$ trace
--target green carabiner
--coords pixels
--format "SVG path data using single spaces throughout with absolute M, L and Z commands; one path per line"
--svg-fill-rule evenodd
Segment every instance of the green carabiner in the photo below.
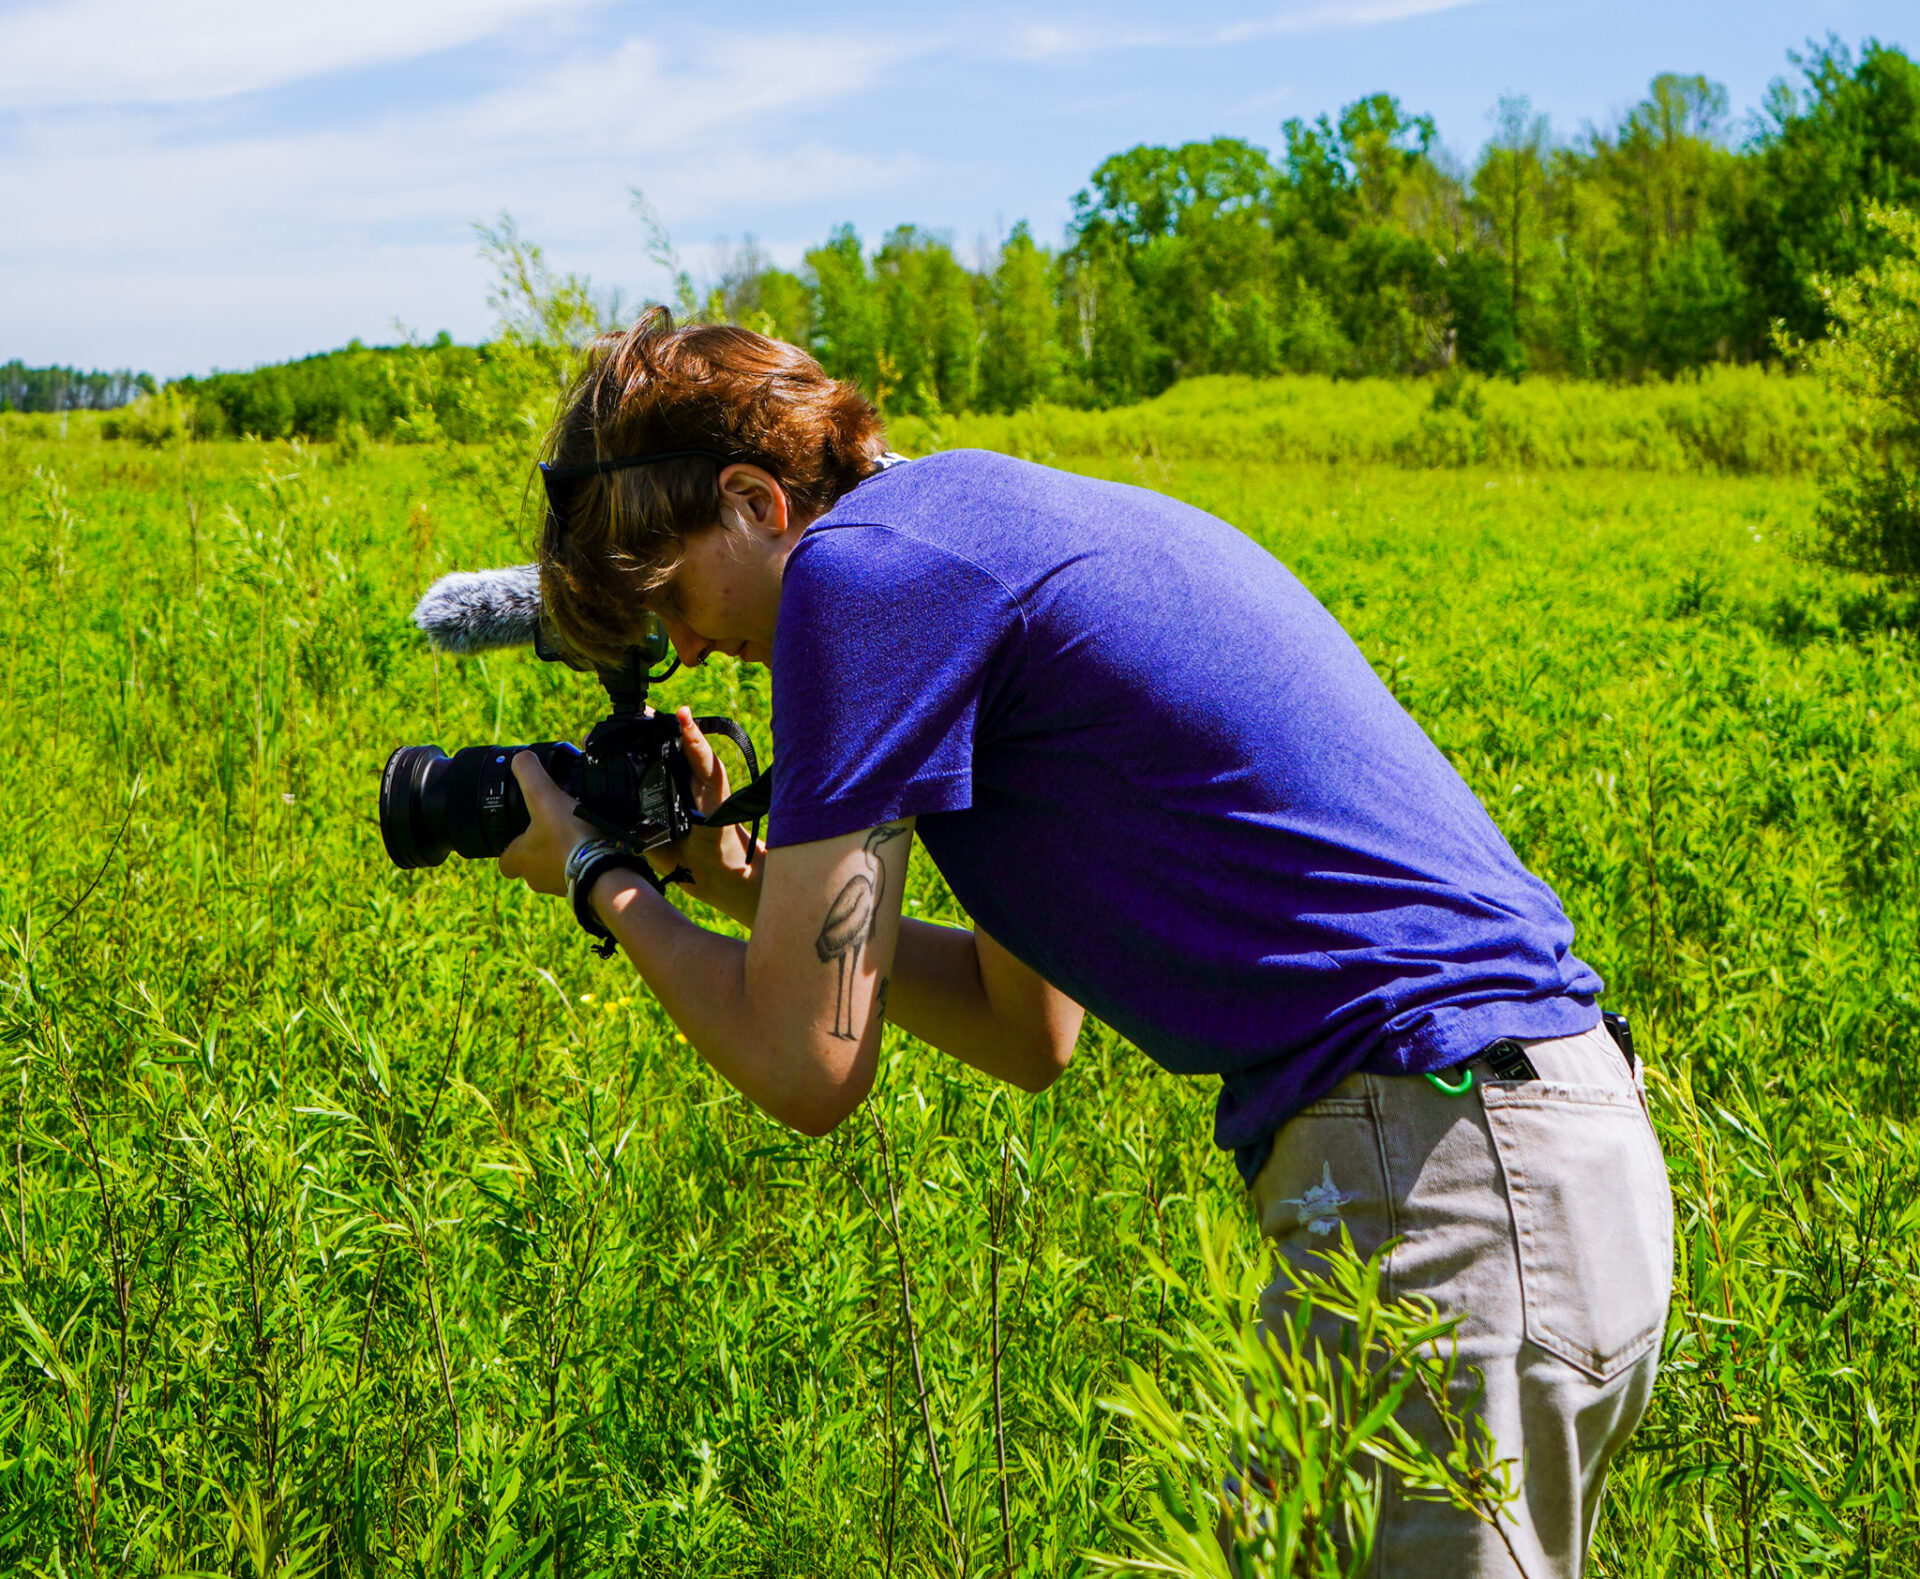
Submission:
M 1441 1072 L 1431 1071 L 1425 1072 L 1424 1077 L 1437 1090 L 1446 1095 L 1455 1097 L 1464 1095 L 1472 1088 L 1474 1076 L 1472 1068 L 1467 1064 L 1460 1067 L 1460 1078 L 1457 1084 L 1448 1084 L 1442 1076 Z

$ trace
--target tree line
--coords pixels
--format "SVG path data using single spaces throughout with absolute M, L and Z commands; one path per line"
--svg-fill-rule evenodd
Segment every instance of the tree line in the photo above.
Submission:
M 869 257 L 850 228 L 808 254 L 799 276 L 755 266 L 751 251 L 711 295 L 707 314 L 766 323 L 886 400 L 915 410 L 1014 409 L 1038 400 L 1101 407 L 1149 396 L 1194 373 L 1408 375 L 1459 366 L 1487 375 L 1630 379 L 1779 356 L 1782 341 L 1817 339 L 1827 327 L 1819 277 L 1842 278 L 1885 256 L 1887 238 L 1865 220 L 1870 205 L 1920 207 L 1920 67 L 1899 49 L 1870 41 L 1857 55 L 1835 41 L 1797 59 L 1801 80 L 1777 82 L 1744 138 L 1733 138 L 1725 90 L 1701 76 L 1662 75 L 1618 125 L 1559 142 L 1524 97 L 1501 101 L 1495 134 L 1465 170 L 1440 149 L 1433 121 L 1378 93 L 1314 121 L 1288 120 L 1277 153 L 1236 138 L 1129 150 L 1105 160 L 1077 196 L 1065 245 L 1048 250 L 1019 225 L 982 268 L 966 269 L 943 237 L 903 225 Z
M 356 340 L 344 348 L 245 372 L 221 372 L 181 379 L 171 386 L 192 410 L 192 430 L 201 435 L 333 438 L 354 427 L 373 437 L 390 438 L 431 411 L 437 411 L 456 438 L 477 439 L 486 435 L 464 422 L 461 395 L 492 358 L 492 347 L 457 346 L 445 330 L 429 343 L 395 347 L 367 347 Z
M 1742 132 L 1732 126 L 1726 90 L 1699 75 L 1662 74 L 1617 124 L 1559 140 L 1524 97 L 1502 99 L 1493 135 L 1468 166 L 1441 148 L 1434 121 L 1379 93 L 1312 120 L 1287 120 L 1277 151 L 1226 136 L 1176 147 L 1139 146 L 1105 159 L 1077 195 L 1062 244 L 1043 246 L 1024 222 L 970 266 L 942 233 L 902 224 L 870 249 L 849 225 L 807 253 L 799 270 L 776 268 L 750 239 L 697 284 L 638 195 L 654 258 L 669 264 L 682 319 L 744 323 L 803 346 L 893 412 L 1013 411 L 1040 402 L 1097 409 L 1153 396 L 1183 377 L 1209 373 L 1407 376 L 1457 368 L 1483 375 L 1635 380 L 1776 358 L 1827 330 L 1825 286 L 1887 256 L 1887 233 L 1866 220 L 1871 206 L 1920 208 L 1920 67 L 1899 48 L 1870 41 L 1856 52 L 1833 39 L 1799 56 Z M 353 424 L 378 437 L 401 427 L 426 390 L 439 430 L 453 435 L 476 421 L 462 394 L 498 379 L 501 348 L 526 334 L 507 307 L 550 288 L 574 337 L 618 319 L 617 303 L 591 309 L 587 281 L 541 275 L 539 254 L 506 226 L 481 232 L 503 275 L 500 343 L 347 350 L 266 369 L 181 382 L 198 430 L 325 436 Z
M 142 395 L 153 393 L 157 387 L 152 375 L 125 370 L 84 372 L 65 366 L 29 367 L 17 359 L 0 365 L 0 411 L 55 413 L 74 410 L 108 410 L 123 406 Z

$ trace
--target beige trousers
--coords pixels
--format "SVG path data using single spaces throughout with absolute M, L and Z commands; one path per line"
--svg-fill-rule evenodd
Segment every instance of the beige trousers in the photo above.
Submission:
M 1485 1378 L 1479 1411 L 1495 1436 L 1497 1456 L 1521 1459 L 1523 1496 L 1502 1515 L 1506 1539 L 1470 1515 L 1387 1492 L 1371 1572 L 1382 1579 L 1579 1578 L 1611 1462 L 1641 1419 L 1652 1392 L 1671 1287 L 1673 1208 L 1665 1167 L 1645 1107 L 1644 1092 L 1603 1027 L 1581 1036 L 1526 1044 L 1540 1080 L 1514 1083 L 1476 1077 L 1470 1093 L 1449 1097 L 1423 1078 L 1355 1075 L 1284 1125 L 1252 1191 L 1262 1232 L 1303 1271 L 1337 1239 L 1335 1213 L 1365 1256 L 1392 1238 L 1385 1293 L 1427 1295 L 1446 1313 L 1463 1312 L 1459 1357 Z M 1265 1320 L 1281 1319 L 1289 1296 L 1283 1275 L 1262 1296 Z M 1402 1417 L 1409 1429 L 1439 1428 L 1425 1402 L 1414 1402 Z

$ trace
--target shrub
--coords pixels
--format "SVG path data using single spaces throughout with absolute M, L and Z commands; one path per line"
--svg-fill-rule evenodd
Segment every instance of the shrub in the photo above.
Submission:
M 895 446 L 909 455 L 947 447 L 985 447 L 1053 463 L 1132 455 L 1162 460 L 1392 464 L 1413 468 L 1483 465 L 1526 471 L 1588 468 L 1787 476 L 1823 465 L 1834 443 L 1834 419 L 1826 389 L 1817 381 L 1752 367 L 1720 367 L 1674 380 L 1633 386 L 1550 380 L 1486 380 L 1461 368 L 1435 380 L 1335 379 L 1312 375 L 1257 379 L 1225 374 L 1187 378 L 1148 402 L 1091 412 L 1040 404 L 1010 415 L 968 413 L 945 418 L 937 429 L 911 416 L 894 417 L 889 425 Z
M 1518 1464 L 1492 1458 L 1493 1441 L 1480 1421 L 1454 1403 L 1468 1377 L 1453 1344 L 1459 1316 L 1442 1317 L 1426 1299 L 1387 1297 L 1383 1291 L 1385 1250 L 1363 1262 L 1344 1232 L 1319 1273 L 1289 1268 L 1295 1315 L 1286 1325 L 1265 1331 L 1250 1317 L 1269 1272 L 1230 1222 L 1201 1215 L 1198 1226 L 1205 1283 L 1194 1289 L 1162 1262 L 1155 1271 L 1195 1307 L 1170 1343 L 1185 1383 L 1170 1396 L 1152 1371 L 1130 1360 L 1125 1382 L 1108 1405 L 1138 1429 L 1146 1472 L 1157 1489 L 1154 1526 L 1133 1528 L 1134 1553 L 1096 1559 L 1106 1571 L 1134 1575 L 1182 1574 L 1263 1579 L 1348 1579 L 1367 1571 L 1387 1474 L 1410 1496 L 1448 1502 L 1491 1522 L 1518 1494 Z M 1444 1458 L 1398 1423 L 1398 1410 L 1424 1393 L 1422 1408 L 1437 1413 L 1452 1449 Z M 1325 1348 L 1313 1330 L 1330 1318 L 1343 1334 L 1337 1353 Z M 1232 1545 L 1231 1570 L 1220 1540 Z
M 128 406 L 103 418 L 100 425 L 101 438 L 126 439 L 153 448 L 162 448 L 187 437 L 191 430 L 191 407 L 177 388 L 170 386 L 157 394 L 143 396 Z
M 1817 287 L 1834 327 L 1829 339 L 1805 351 L 1805 359 L 1831 392 L 1844 424 L 1837 464 L 1818 515 L 1822 555 L 1831 562 L 1908 581 L 1920 574 L 1920 214 L 1877 206 L 1869 210 L 1868 223 L 1888 234 L 1895 246 L 1886 261 L 1842 280 L 1820 279 Z

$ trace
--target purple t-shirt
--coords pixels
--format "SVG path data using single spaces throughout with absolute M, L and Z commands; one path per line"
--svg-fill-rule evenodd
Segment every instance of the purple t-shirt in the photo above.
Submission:
M 1480 804 L 1327 611 L 1265 549 L 1218 519 L 1162 495 L 977 451 L 952 451 L 901 464 L 863 483 L 807 531 L 786 566 L 772 662 L 775 786 L 768 839 L 775 846 L 823 840 L 907 815 L 962 906 L 1007 950 L 1173 1072 L 1222 1076 L 1214 1133 L 1251 1178 L 1278 1124 L 1357 1070 L 1405 1074 L 1450 1067 L 1497 1038 L 1570 1036 L 1596 1025 L 1600 978 L 1570 951 L 1573 930 L 1552 890 L 1525 870 Z

